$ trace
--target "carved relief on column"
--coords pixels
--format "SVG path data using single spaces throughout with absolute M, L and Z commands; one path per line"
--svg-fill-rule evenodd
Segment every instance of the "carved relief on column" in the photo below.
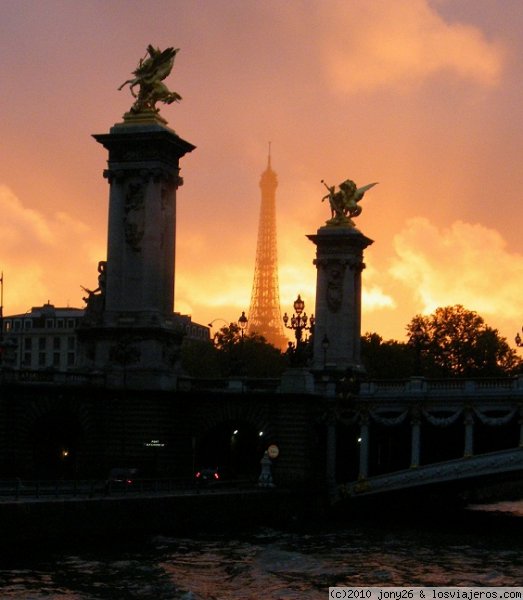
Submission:
M 327 274 L 326 297 L 327 305 L 332 312 L 337 312 L 340 308 L 342 304 L 344 291 L 343 288 L 343 282 L 345 269 L 345 265 L 339 263 L 329 264 L 326 268 Z
M 124 224 L 125 240 L 134 252 L 140 252 L 142 248 L 141 244 L 145 231 L 145 216 L 144 211 L 145 203 L 146 185 L 142 180 L 128 181 L 124 202 Z
M 359 260 L 333 259 L 324 258 L 313 260 L 317 268 L 325 271 L 326 276 L 325 295 L 326 303 L 331 312 L 338 312 L 342 305 L 344 294 L 344 281 L 346 269 L 348 268 L 356 273 L 360 273 L 365 267 L 364 263 Z

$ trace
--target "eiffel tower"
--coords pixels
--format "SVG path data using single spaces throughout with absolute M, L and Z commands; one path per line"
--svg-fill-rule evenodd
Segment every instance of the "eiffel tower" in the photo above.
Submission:
M 278 274 L 275 195 L 278 183 L 276 174 L 271 167 L 270 143 L 269 145 L 268 164 L 260 179 L 261 197 L 261 202 L 256 255 L 254 277 L 249 314 L 248 332 L 260 334 L 270 343 L 282 350 L 287 348 L 288 341 L 284 332 L 280 308 Z

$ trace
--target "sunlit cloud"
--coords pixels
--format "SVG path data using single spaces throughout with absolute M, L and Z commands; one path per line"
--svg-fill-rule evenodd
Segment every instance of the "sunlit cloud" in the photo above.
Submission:
M 96 269 L 97 261 L 105 259 L 105 249 L 102 241 L 90 231 L 89 227 L 74 217 L 62 211 L 49 216 L 35 210 L 27 208 L 16 195 L 6 186 L 0 185 L 0 211 L 2 215 L 0 222 L 0 270 L 4 272 L 5 293 L 4 298 L 7 313 L 24 312 L 33 306 L 42 304 L 49 301 L 58 305 L 70 305 L 79 307 L 83 305 L 81 285 L 96 287 L 97 274 Z
M 518 320 L 521 315 L 520 295 L 523 276 L 523 255 L 509 252 L 503 238 L 497 231 L 478 224 L 472 224 L 456 221 L 447 228 L 439 229 L 424 218 L 417 218 L 409 221 L 404 229 L 393 238 L 396 255 L 389 273 L 403 283 L 420 302 L 423 313 L 429 313 L 441 306 L 460 304 L 471 310 L 475 310 L 485 318 L 490 316 L 496 319 Z
M 336 3 L 337 18 L 331 20 L 329 34 L 324 41 L 323 54 L 331 84 L 337 89 L 348 92 L 403 85 L 421 81 L 440 72 L 448 72 L 483 85 L 496 84 L 502 69 L 504 50 L 499 43 L 488 41 L 477 27 L 460 23 L 447 23 L 426 0 L 375 0 L 371 2 L 344 2 Z

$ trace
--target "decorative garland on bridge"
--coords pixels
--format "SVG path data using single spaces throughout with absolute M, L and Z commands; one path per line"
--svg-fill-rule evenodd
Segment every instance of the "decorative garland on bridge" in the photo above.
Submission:
M 371 412 L 370 414 L 373 419 L 378 423 L 385 426 L 395 426 L 400 424 L 404 421 L 408 414 L 409 410 L 407 409 L 403 412 L 394 417 L 385 417 L 381 415 L 377 412 Z
M 510 412 L 505 415 L 497 417 L 489 417 L 483 413 L 479 409 L 473 408 L 474 412 L 483 424 L 491 426 L 500 426 L 506 424 L 512 420 L 516 413 L 518 409 L 514 407 Z
M 433 425 L 440 427 L 444 427 L 449 426 L 456 422 L 461 415 L 464 409 L 460 409 L 453 414 L 448 417 L 437 417 L 429 413 L 426 409 L 422 409 L 422 412 L 426 419 Z

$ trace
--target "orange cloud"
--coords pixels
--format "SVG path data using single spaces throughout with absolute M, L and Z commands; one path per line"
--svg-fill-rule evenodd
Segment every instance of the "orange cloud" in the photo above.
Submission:
M 337 4 L 337 18 L 330 21 L 331 33 L 324 41 L 323 54 L 330 82 L 335 89 L 350 93 L 419 82 L 437 73 L 445 71 L 483 85 L 492 85 L 498 81 L 503 65 L 504 49 L 499 43 L 489 42 L 478 28 L 460 23 L 447 23 L 426 0 L 376 0 L 369 2 Z
M 54 304 L 79 306 L 83 306 L 81 284 L 88 286 L 96 281 L 96 263 L 106 256 L 102 241 L 97 239 L 85 224 L 64 212 L 58 212 L 49 217 L 35 210 L 25 207 L 13 192 L 4 185 L 0 185 L 0 211 L 2 215 L 0 222 L 0 269 L 4 272 L 5 290 L 4 297 L 6 314 L 23 312 L 29 309 L 28 300 L 34 305 L 43 303 L 49 300 Z
M 409 220 L 402 232 L 395 236 L 393 243 L 396 255 L 389 273 L 402 283 L 421 304 L 422 312 L 429 313 L 439 306 L 461 304 L 471 310 L 476 310 L 490 324 L 510 332 L 521 316 L 521 282 L 523 278 L 523 255 L 509 252 L 504 239 L 497 231 L 478 224 L 472 224 L 456 221 L 449 228 L 439 229 L 423 217 Z

